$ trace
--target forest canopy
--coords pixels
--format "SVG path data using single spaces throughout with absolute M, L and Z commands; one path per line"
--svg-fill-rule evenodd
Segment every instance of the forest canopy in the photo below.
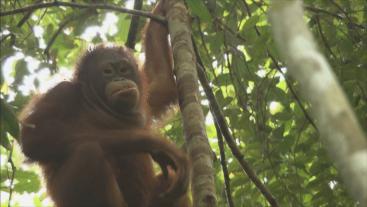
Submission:
M 254 176 L 264 185 L 280 206 L 338 206 L 342 207 L 363 206 L 355 200 L 335 163 L 335 158 L 328 153 L 329 144 L 325 143 L 319 121 L 313 113 L 315 105 L 307 99 L 299 80 L 289 75 L 289 68 L 276 44 L 270 14 L 272 0 L 184 0 L 190 15 L 192 38 L 198 66 L 201 104 L 204 112 L 206 133 L 212 150 L 217 206 L 270 206 L 268 199 L 254 183 Z M 44 92 L 61 81 L 70 79 L 73 68 L 80 55 L 91 45 L 106 42 L 130 46 L 140 60 L 144 59 L 141 43 L 141 31 L 147 19 L 152 18 L 165 23 L 164 17 L 149 15 L 156 1 L 122 0 L 30 1 L 5 0 L 0 2 L 0 46 L 1 75 L 0 79 L 1 119 L 0 127 L 1 179 L 1 206 L 53 206 L 44 188 L 40 169 L 35 165 L 27 163 L 18 144 L 19 130 L 19 114 L 31 97 Z M 364 0 L 303 0 L 304 19 L 312 34 L 318 49 L 328 62 L 365 134 L 367 126 L 367 4 Z M 184 145 L 184 131 L 180 112 L 173 114 L 161 130 L 178 145 Z M 212 103 L 218 104 L 225 126 L 220 126 Z M 248 176 L 247 166 L 256 175 Z M 229 133 L 233 143 L 226 138 Z M 333 123 L 343 120 L 328 120 Z M 245 160 L 245 165 L 238 160 Z

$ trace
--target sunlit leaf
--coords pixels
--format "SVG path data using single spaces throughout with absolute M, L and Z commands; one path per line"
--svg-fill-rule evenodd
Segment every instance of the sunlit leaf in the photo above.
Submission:
M 39 177 L 36 173 L 28 171 L 18 170 L 17 170 L 15 174 L 15 178 L 17 181 L 17 182 L 14 186 L 14 191 L 20 193 L 29 192 L 27 193 L 36 192 L 40 189 L 41 186 L 41 183 Z

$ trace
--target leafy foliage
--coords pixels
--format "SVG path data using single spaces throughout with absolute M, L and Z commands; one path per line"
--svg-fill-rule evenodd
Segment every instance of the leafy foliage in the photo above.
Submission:
M 301 88 L 287 76 L 286 68 L 280 60 L 274 44 L 268 19 L 269 0 L 208 0 L 204 1 L 186 0 L 192 19 L 193 36 L 217 100 L 222 109 L 238 147 L 259 177 L 282 206 L 359 206 L 348 195 L 338 173 L 328 157 L 320 141 L 318 132 L 308 114 L 310 108 L 309 104 L 300 98 Z M 1 48 L 0 58 L 1 64 L 1 157 L 1 195 L 20 194 L 40 191 L 39 172 L 22 163 L 21 153 L 15 149 L 20 125 L 15 118 L 29 98 L 32 93 L 45 91 L 44 82 L 53 81 L 47 75 L 70 71 L 82 50 L 86 49 L 88 44 L 106 41 L 123 44 L 126 40 L 130 24 L 130 15 L 99 9 L 79 9 L 67 7 L 51 7 L 2 17 L 0 34 Z M 367 4 L 362 0 L 347 1 L 343 0 L 305 0 L 306 20 L 318 42 L 320 48 L 331 64 L 362 125 L 367 126 Z M 231 182 L 231 193 L 236 206 L 268 206 L 267 201 L 245 174 L 226 146 L 227 163 Z M 221 166 L 216 131 L 204 96 L 203 105 L 207 118 L 207 127 L 209 140 L 217 157 L 215 161 L 216 179 L 219 206 L 225 206 L 224 180 Z M 175 118 L 165 129 L 167 135 L 182 142 L 183 138 L 181 118 Z M 1 11 L 7 11 L 42 1 L 0 1 Z M 45 196 L 39 192 L 33 200 L 34 206 L 42 206 Z M 132 3 L 113 0 L 105 0 L 109 4 L 115 4 L 123 7 Z M 16 206 L 22 204 L 14 195 L 12 201 Z M 144 10 L 150 10 L 152 6 L 145 1 Z M 7 200 L 2 198 L 2 206 L 6 206 Z M 146 19 L 140 18 L 140 28 Z M 91 3 L 80 0 L 75 3 Z

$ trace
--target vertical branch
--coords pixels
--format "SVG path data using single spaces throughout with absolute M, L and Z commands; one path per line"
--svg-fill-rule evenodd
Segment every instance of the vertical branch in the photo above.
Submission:
M 218 136 L 219 146 L 222 146 L 220 139 L 224 137 L 233 155 L 237 159 L 241 166 L 243 170 L 268 201 L 272 207 L 278 207 L 278 204 L 275 198 L 268 189 L 261 181 L 258 177 L 255 172 L 251 167 L 249 163 L 246 161 L 244 156 L 236 145 L 235 140 L 230 132 L 226 121 L 222 111 L 220 107 L 215 98 L 214 94 L 206 77 L 204 67 L 197 49 L 195 42 L 193 40 L 194 51 L 197 59 L 198 65 L 197 63 L 198 71 L 197 69 L 199 79 L 205 93 L 208 99 L 210 107 L 210 110 L 214 118 Z M 219 138 L 219 131 L 221 136 Z M 221 152 L 221 159 L 223 156 Z
M 200 104 L 200 100 L 198 88 L 198 80 L 196 70 L 196 61 L 191 39 L 191 31 L 189 21 L 188 13 L 182 0 L 166 0 L 167 4 L 167 17 L 173 52 L 174 60 L 174 70 L 176 78 L 179 96 L 179 102 L 182 115 L 187 146 L 192 162 L 193 169 L 192 188 L 192 193 L 194 206 L 202 207 L 207 206 L 207 207 L 216 206 L 216 200 L 213 164 L 211 150 L 205 130 L 204 115 Z
M 367 141 L 359 124 L 330 66 L 324 57 L 318 50 L 312 35 L 304 22 L 301 1 L 274 0 L 272 5 L 271 16 L 272 27 L 275 39 L 282 56 L 288 65 L 289 72 L 299 83 L 306 98 L 310 101 L 312 108 L 312 114 L 315 119 L 322 138 L 329 152 L 330 156 L 334 161 L 342 176 L 352 196 L 359 200 L 361 206 L 367 206 Z
M 222 134 L 220 130 L 220 128 L 216 122 L 215 125 L 215 126 L 218 139 L 218 143 L 220 151 L 220 159 L 223 173 L 224 177 L 225 185 L 225 189 L 227 201 L 229 207 L 234 207 L 234 204 L 233 199 L 231 193 L 231 187 L 228 169 L 227 167 L 227 163 L 226 159 L 224 143 Z
M 14 188 L 14 181 L 16 170 L 17 170 L 14 163 L 12 158 L 14 149 L 14 139 L 12 142 L 10 151 L 8 157 L 8 164 L 10 164 L 12 172 L 11 172 L 9 188 L 8 206 L 9 207 L 11 206 L 11 202 Z
M 126 42 L 126 46 L 134 50 L 135 49 L 136 37 L 138 31 L 139 21 L 139 16 L 137 15 L 133 15 L 131 21 L 130 28 L 128 33 L 128 37 Z M 134 3 L 134 10 L 140 10 L 142 9 L 143 1 L 141 0 L 135 0 Z
M 214 93 L 210 87 L 205 75 L 204 70 L 200 64 L 200 60 L 198 66 L 198 71 L 199 77 L 210 104 L 210 109 L 215 121 L 227 143 L 232 153 L 239 163 L 241 167 L 251 180 L 264 196 L 272 207 L 279 207 L 278 202 L 266 186 L 262 182 L 243 155 L 240 150 L 237 146 L 235 140 L 230 132 L 226 121 L 222 111 L 219 106 L 215 99 Z

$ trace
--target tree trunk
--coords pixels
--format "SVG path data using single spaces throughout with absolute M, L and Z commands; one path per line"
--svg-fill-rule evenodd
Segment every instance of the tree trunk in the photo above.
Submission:
M 341 173 L 343 179 L 353 197 L 360 201 L 361 206 L 367 206 L 367 142 L 362 130 L 330 66 L 324 57 L 318 50 L 311 34 L 304 21 L 301 1 L 278 0 L 274 0 L 272 6 L 271 19 L 274 35 L 280 52 L 287 64 L 289 72 L 300 84 L 301 89 L 305 96 L 311 103 L 313 116 L 316 120 L 316 124 L 320 131 L 322 140 L 327 148 L 332 159 Z
M 188 151 L 191 158 L 193 170 L 192 185 L 192 194 L 194 206 L 201 207 L 207 206 L 208 207 L 216 206 L 216 200 L 212 151 L 209 144 L 205 129 L 204 117 L 200 102 L 197 73 L 196 68 L 196 61 L 191 39 L 191 32 L 188 13 L 182 0 L 168 0 L 167 17 L 169 30 L 173 52 L 174 60 L 174 71 L 176 78 L 179 96 L 179 102 L 182 115 L 186 141 Z

